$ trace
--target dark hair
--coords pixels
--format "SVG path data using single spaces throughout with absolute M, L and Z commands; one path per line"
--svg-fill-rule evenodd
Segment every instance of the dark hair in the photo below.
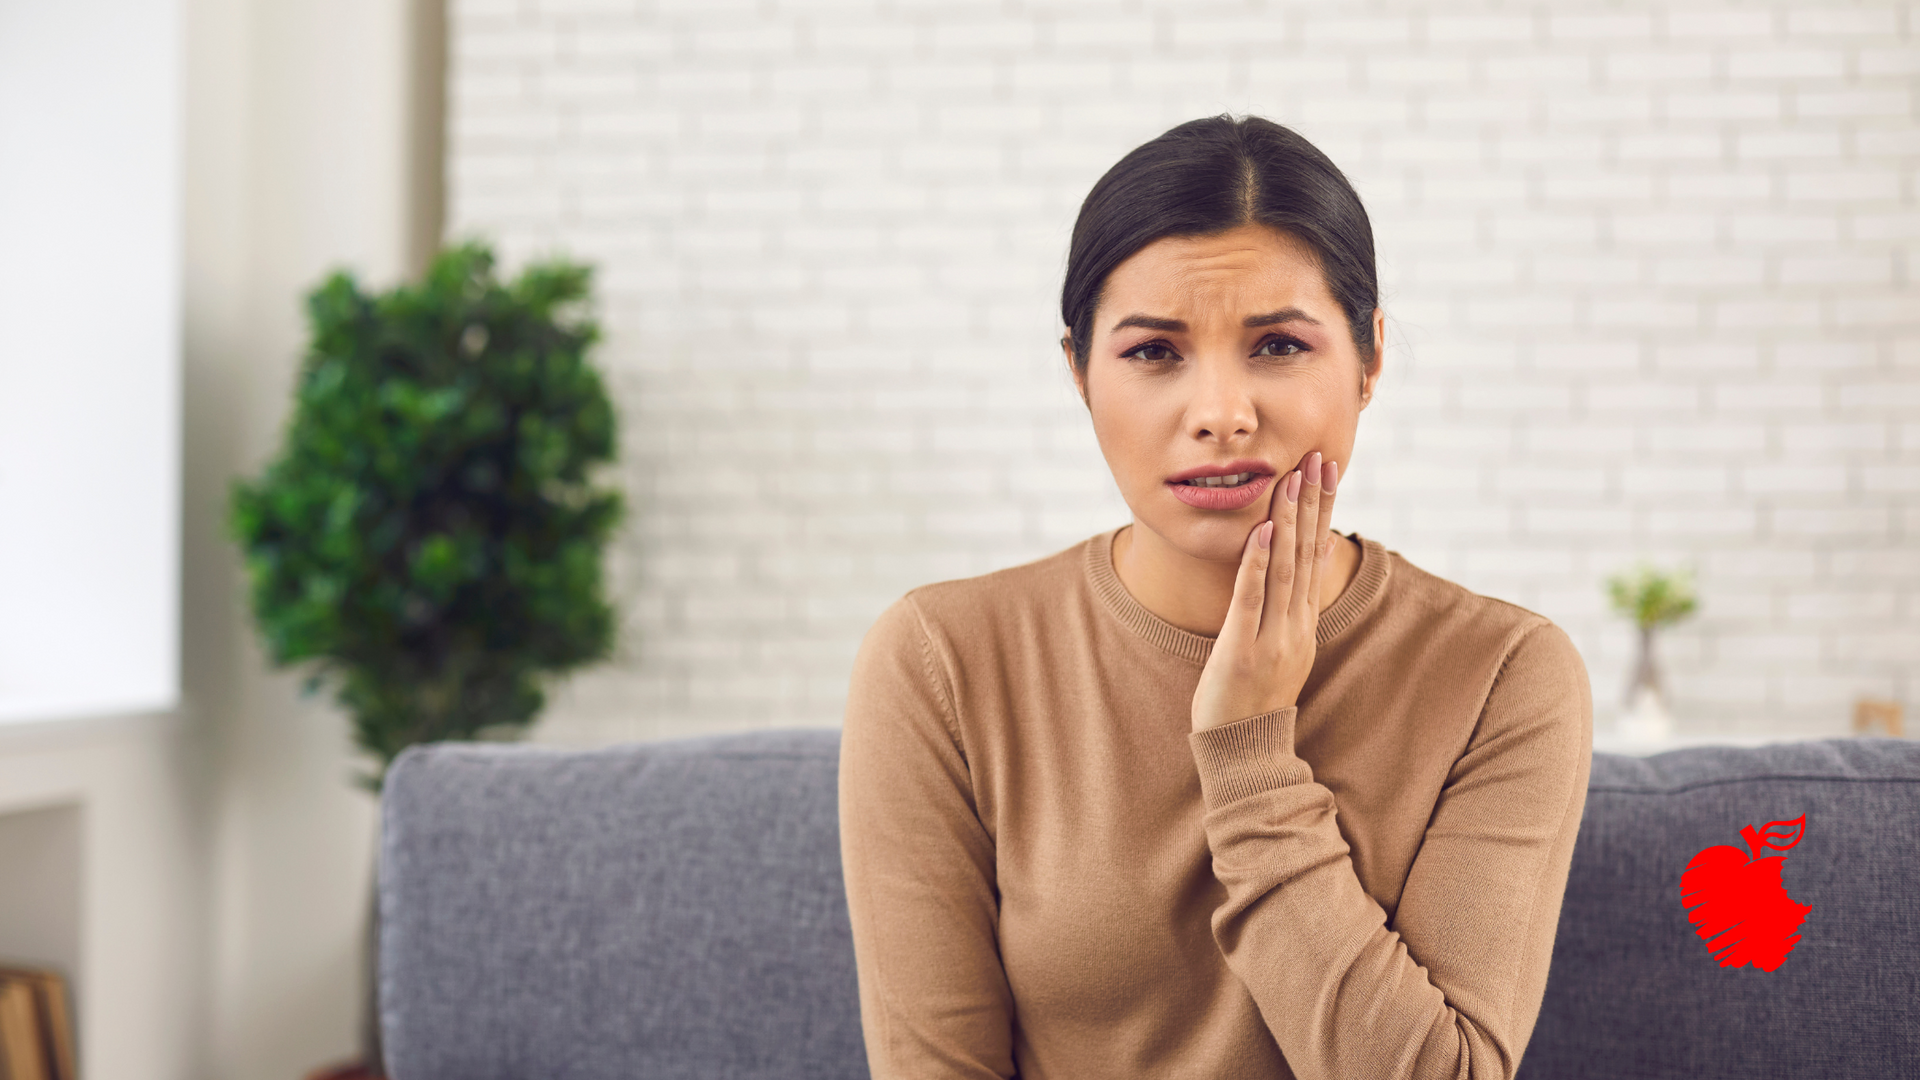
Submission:
M 1095 183 L 1082 205 L 1073 230 L 1061 300 L 1063 320 L 1069 329 L 1075 367 L 1085 372 L 1095 316 L 1108 275 L 1146 245 L 1165 237 L 1213 235 L 1251 222 L 1271 226 L 1298 237 L 1314 250 L 1327 284 L 1346 315 L 1354 343 L 1368 365 L 1377 357 L 1372 317 L 1379 295 L 1370 221 L 1353 187 L 1329 158 L 1296 132 L 1261 117 L 1223 115 L 1185 122 L 1129 152 Z

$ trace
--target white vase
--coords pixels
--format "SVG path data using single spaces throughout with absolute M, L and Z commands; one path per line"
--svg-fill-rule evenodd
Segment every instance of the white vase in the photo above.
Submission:
M 1636 688 L 1627 710 L 1618 718 L 1617 731 L 1621 737 L 1634 741 L 1656 742 L 1670 739 L 1674 733 L 1674 720 L 1659 692 L 1651 686 L 1642 685 Z

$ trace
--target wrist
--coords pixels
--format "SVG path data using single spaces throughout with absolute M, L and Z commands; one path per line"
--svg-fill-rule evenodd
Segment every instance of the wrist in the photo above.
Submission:
M 1191 734 L 1189 740 L 1201 782 L 1203 798 L 1209 810 L 1254 794 L 1311 781 L 1311 768 L 1294 754 L 1294 732 L 1298 707 L 1290 706 Z
M 1284 698 L 1266 703 L 1265 707 L 1243 705 L 1220 709 L 1207 710 L 1204 715 L 1201 709 L 1196 708 L 1191 717 L 1191 730 L 1195 733 L 1222 728 L 1297 708 L 1297 695 L 1289 695 Z

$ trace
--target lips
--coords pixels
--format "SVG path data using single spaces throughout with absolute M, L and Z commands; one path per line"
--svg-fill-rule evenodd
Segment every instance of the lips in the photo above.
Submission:
M 1268 491 L 1275 475 L 1273 469 L 1264 462 L 1250 458 L 1215 465 L 1203 466 L 1184 471 L 1168 478 L 1165 484 L 1176 498 L 1196 509 L 1230 511 L 1242 509 L 1252 504 Z M 1244 481 L 1231 486 L 1201 483 L 1208 480 L 1237 479 L 1245 476 Z

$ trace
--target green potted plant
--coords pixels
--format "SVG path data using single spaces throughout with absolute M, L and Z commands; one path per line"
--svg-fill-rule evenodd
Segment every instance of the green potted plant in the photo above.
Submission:
M 510 284 L 497 280 L 489 247 L 475 241 L 442 251 L 420 281 L 370 296 L 344 271 L 330 276 L 306 298 L 311 334 L 283 444 L 259 477 L 233 485 L 229 527 L 244 552 L 254 618 L 272 663 L 308 666 L 307 692 L 330 685 L 370 766 L 356 780 L 377 795 L 390 762 L 409 745 L 440 740 L 513 737 L 527 729 L 543 705 L 546 680 L 608 655 L 616 623 L 603 593 L 602 552 L 624 509 L 619 492 L 596 486 L 590 473 L 615 455 L 616 415 L 587 353 L 599 336 L 588 310 L 591 271 L 561 258 L 529 266 Z M 365 1063 L 380 1076 L 378 1033 L 370 985 Z
M 1622 733 L 1635 738 L 1657 740 L 1671 736 L 1674 725 L 1666 703 L 1664 680 L 1656 659 L 1656 631 L 1678 622 L 1696 611 L 1697 599 L 1691 573 L 1684 570 L 1664 571 L 1644 562 L 1633 570 L 1612 576 L 1606 584 L 1613 609 L 1633 622 L 1638 632 L 1638 656 L 1626 693 L 1627 710 L 1620 725 Z

